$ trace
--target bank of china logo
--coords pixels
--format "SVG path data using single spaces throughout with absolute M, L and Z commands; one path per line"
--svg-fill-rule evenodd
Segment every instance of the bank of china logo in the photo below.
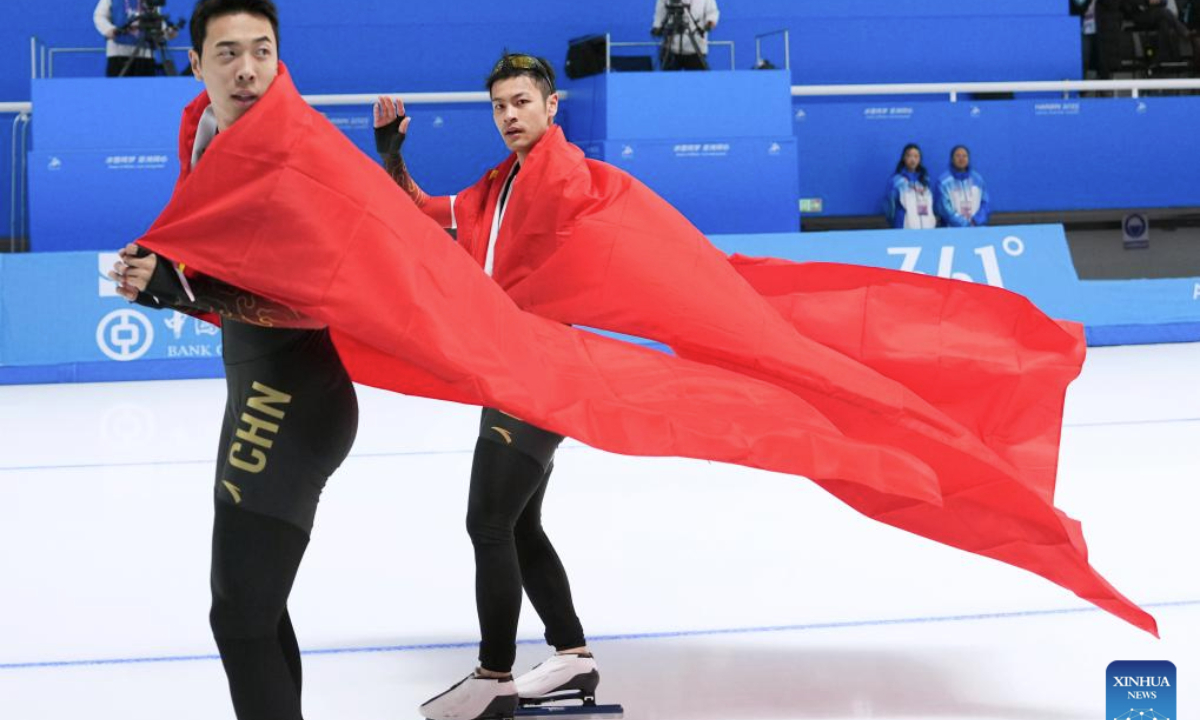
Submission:
M 1106 672 L 1107 697 L 1106 716 L 1112 720 L 1176 720 L 1176 670 L 1174 665 L 1167 661 L 1117 661 L 1110 664 Z
M 173 311 L 169 317 L 163 320 L 165 326 L 172 331 L 175 340 L 181 340 L 184 329 L 188 320 L 188 316 L 177 311 Z
M 99 348 L 107 357 L 117 361 L 131 361 L 143 357 L 153 343 L 154 332 L 152 323 L 140 312 L 130 309 L 119 309 L 108 314 L 98 324 L 96 332 L 96 341 Z

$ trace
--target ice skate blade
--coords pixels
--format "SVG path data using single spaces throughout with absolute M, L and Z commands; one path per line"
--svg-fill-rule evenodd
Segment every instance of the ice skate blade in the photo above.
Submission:
M 567 701 L 580 701 L 585 705 L 595 706 L 594 692 L 587 692 L 579 690 L 563 690 L 550 693 L 546 695 L 537 697 L 521 697 L 518 702 L 522 707 L 542 705 L 552 703 L 557 703 Z
M 617 703 L 608 705 L 544 705 L 528 706 L 520 708 L 514 714 L 515 718 L 570 718 L 574 720 L 617 720 L 623 717 L 623 707 Z

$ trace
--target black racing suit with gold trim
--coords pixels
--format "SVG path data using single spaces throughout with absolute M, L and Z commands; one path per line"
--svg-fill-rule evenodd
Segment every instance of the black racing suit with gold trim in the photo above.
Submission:
M 219 448 L 216 477 L 216 500 L 233 503 L 240 508 L 278 518 L 311 533 L 315 510 L 326 481 L 348 455 L 357 431 L 358 410 L 355 390 L 326 329 L 315 330 L 261 327 L 224 319 L 222 352 L 226 375 L 227 401 Z
M 358 417 L 356 393 L 327 330 L 262 326 L 287 321 L 291 311 L 206 277 L 189 283 L 190 297 L 168 262 L 161 258 L 146 292 L 158 299 L 157 305 L 219 314 L 222 318 L 222 354 L 226 373 L 227 401 L 218 454 L 215 489 L 217 500 L 288 522 L 310 534 L 318 499 L 327 480 L 347 456 L 356 436 Z

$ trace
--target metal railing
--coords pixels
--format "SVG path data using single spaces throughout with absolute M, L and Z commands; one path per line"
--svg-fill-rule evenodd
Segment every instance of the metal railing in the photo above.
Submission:
M 489 93 L 482 91 L 465 91 L 467 92 L 419 93 L 384 93 L 388 97 L 398 97 L 408 104 L 450 104 L 487 103 L 491 101 Z M 303 97 L 311 106 L 335 106 L 368 105 L 373 104 L 380 94 L 327 94 L 325 95 L 304 95 Z
M 106 48 L 85 47 L 81 48 L 49 48 L 47 54 L 44 78 L 54 78 L 55 59 L 56 55 L 65 54 L 99 54 L 103 55 L 106 51 Z M 185 46 L 178 46 L 174 47 L 167 47 L 166 50 L 176 56 L 182 53 L 185 57 L 189 48 Z M 185 67 L 186 63 L 183 64 L 176 67 Z
M 755 47 L 756 55 L 755 68 L 761 67 L 763 61 L 762 48 L 762 41 L 767 38 L 777 35 L 783 35 L 784 41 L 785 62 L 784 69 L 790 70 L 790 30 L 786 29 L 782 29 L 758 35 L 755 38 Z
M 1158 80 L 1113 80 L 1067 81 L 938 83 L 792 86 L 791 93 L 793 97 L 835 97 L 915 95 L 946 95 L 952 103 L 958 102 L 960 93 L 1062 93 L 1066 96 L 1073 92 L 1130 92 L 1133 98 L 1139 98 L 1142 91 L 1153 90 L 1181 91 L 1200 90 L 1200 79 L 1162 79 Z
M 17 252 L 19 240 L 28 237 L 28 224 L 25 210 L 27 194 L 27 165 L 29 128 L 31 113 L 27 111 L 19 111 L 12 125 L 11 141 L 12 145 L 11 178 L 9 252 Z M 0 111 L 4 111 L 5 107 L 17 105 L 31 105 L 28 103 L 0 103 Z
M 31 79 L 45 79 L 54 77 L 56 57 L 62 55 L 105 55 L 106 47 L 51 47 L 33 35 L 31 39 Z M 189 46 L 173 46 L 165 49 L 174 56 L 186 55 Z M 186 66 L 186 63 L 177 67 Z
M 614 42 L 610 34 L 606 34 L 606 51 L 605 72 L 612 72 L 612 51 L 614 47 L 620 48 L 637 47 L 651 47 L 658 48 L 662 46 L 662 42 L 656 41 L 626 41 Z M 732 41 L 709 41 L 709 47 L 729 47 L 730 53 L 730 70 L 736 70 L 736 43 Z

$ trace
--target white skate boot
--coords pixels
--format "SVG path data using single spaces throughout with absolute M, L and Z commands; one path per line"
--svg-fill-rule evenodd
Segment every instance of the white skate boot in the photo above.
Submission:
M 473 673 L 449 689 L 421 705 L 419 711 L 426 720 L 512 720 L 519 701 L 511 674 L 502 678 L 485 678 Z
M 515 679 L 516 690 L 522 705 L 534 705 L 565 700 L 581 700 L 588 704 L 595 704 L 595 694 L 599 681 L 599 675 L 596 662 L 590 654 L 556 654 Z

